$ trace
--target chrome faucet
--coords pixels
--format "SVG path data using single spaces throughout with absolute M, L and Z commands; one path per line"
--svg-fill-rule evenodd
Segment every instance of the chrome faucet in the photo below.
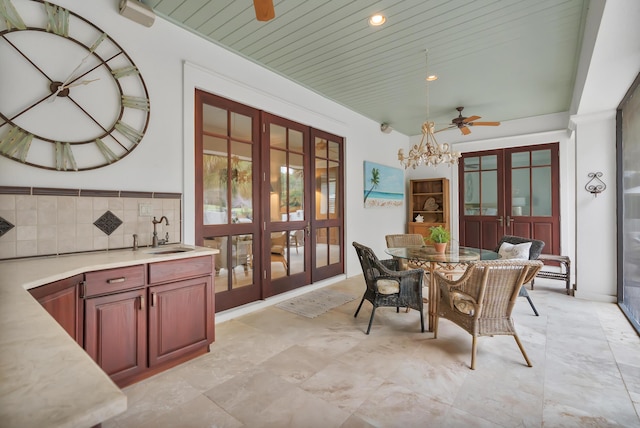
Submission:
M 161 216 L 160 220 L 156 220 L 156 217 L 154 216 L 152 221 L 153 225 L 153 229 L 152 246 L 154 248 L 158 247 L 160 242 L 159 243 L 156 227 L 157 224 L 162 223 L 163 219 L 165 220 L 165 225 L 169 226 L 169 222 L 166 216 Z M 167 238 L 166 240 L 162 240 L 162 244 L 165 244 L 168 240 L 168 232 L 167 234 Z

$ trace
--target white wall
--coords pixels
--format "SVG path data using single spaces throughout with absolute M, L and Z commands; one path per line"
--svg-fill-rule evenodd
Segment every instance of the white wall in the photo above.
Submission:
M 360 274 L 360 267 L 351 244 L 352 240 L 365 243 L 381 254 L 384 249 L 384 235 L 404 230 L 404 207 L 387 209 L 363 209 L 363 161 L 368 160 L 391 166 L 397 166 L 396 150 L 409 139 L 399 133 L 384 134 L 380 132 L 379 124 L 351 111 L 253 63 L 160 18 L 149 29 L 120 16 L 117 11 L 117 1 L 101 0 L 86 2 L 58 0 L 57 3 L 88 19 L 108 33 L 126 50 L 141 71 L 147 85 L 151 102 L 151 120 L 145 137 L 131 154 L 111 166 L 85 172 L 58 172 L 29 167 L 0 157 L 0 186 L 18 186 L 183 192 L 183 234 L 185 243 L 193 243 L 193 225 L 193 90 L 197 87 L 346 138 L 346 227 L 345 250 L 348 276 Z
M 576 296 L 592 300 L 614 301 L 617 294 L 616 283 L 617 252 L 616 225 L 616 143 L 615 134 L 616 130 L 615 111 L 572 117 L 572 121 L 576 124 L 576 139 L 578 143 L 575 162 L 576 192 L 575 202 L 576 206 L 575 226 L 576 242 L 576 273 L 577 287 Z M 603 172 L 601 179 L 606 185 L 606 190 L 596 197 L 586 191 L 585 186 L 589 180 L 588 174 L 592 172 Z

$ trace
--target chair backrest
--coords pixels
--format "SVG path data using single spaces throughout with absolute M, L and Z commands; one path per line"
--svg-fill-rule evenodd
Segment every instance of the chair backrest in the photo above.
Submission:
M 385 236 L 387 248 L 395 248 L 411 246 L 420 246 L 424 245 L 423 235 L 418 234 L 391 234 Z
M 525 243 L 532 243 L 529 251 L 529 260 L 537 260 L 541 253 L 545 245 L 544 241 L 516 236 L 510 235 L 504 235 L 500 240 L 494 252 L 499 252 L 500 247 L 504 242 L 515 245 Z
M 358 243 L 354 241 L 352 244 L 355 249 L 359 259 L 367 285 L 367 287 L 373 288 L 375 282 L 387 268 L 377 257 L 371 248 Z M 396 260 L 384 260 L 388 263 Z
M 494 319 L 510 316 L 521 288 L 528 278 L 537 273 L 543 266 L 542 261 L 520 260 L 506 260 L 479 261 L 470 264 L 458 283 L 456 289 L 472 297 L 477 302 L 479 310 L 474 314 L 479 318 Z

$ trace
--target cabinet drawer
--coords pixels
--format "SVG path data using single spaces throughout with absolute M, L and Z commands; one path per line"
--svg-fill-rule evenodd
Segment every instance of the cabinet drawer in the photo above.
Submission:
M 85 289 L 84 298 L 88 297 L 106 294 L 145 286 L 145 272 L 144 265 L 133 266 L 85 273 Z
M 149 284 L 154 284 L 207 275 L 211 274 L 213 266 L 212 256 L 195 257 L 154 263 L 149 264 Z

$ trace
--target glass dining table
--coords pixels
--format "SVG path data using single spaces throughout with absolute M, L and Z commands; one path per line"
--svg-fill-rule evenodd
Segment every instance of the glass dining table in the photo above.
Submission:
M 422 268 L 429 273 L 428 314 L 428 331 L 433 331 L 433 327 L 437 309 L 438 291 L 435 284 L 435 277 L 434 273 L 437 271 L 452 275 L 463 273 L 466 266 L 469 262 L 480 260 L 495 260 L 500 258 L 500 255 L 496 252 L 489 250 L 460 246 L 459 244 L 450 242 L 445 252 L 441 253 L 436 252 L 433 246 L 428 245 L 387 248 L 384 252 L 396 258 L 406 259 L 411 264 Z

